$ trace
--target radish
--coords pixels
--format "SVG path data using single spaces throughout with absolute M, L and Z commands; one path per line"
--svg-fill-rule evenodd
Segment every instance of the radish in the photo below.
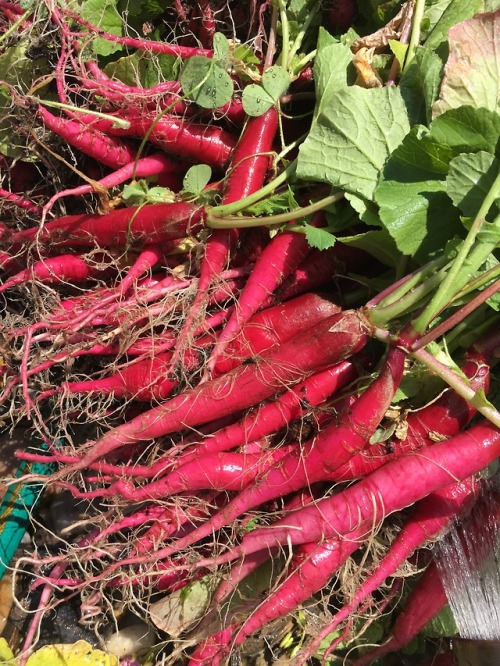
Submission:
M 307 486 L 311 483 L 328 478 L 329 474 L 365 444 L 375 430 L 391 402 L 402 375 L 406 353 L 398 348 L 392 348 L 378 377 L 343 416 L 339 425 L 334 423 L 321 432 L 302 448 L 296 447 L 281 461 L 280 465 L 246 488 L 220 512 L 192 533 L 188 539 L 181 540 L 166 551 L 170 554 L 191 544 L 237 519 L 241 514 L 275 498 Z M 318 331 L 320 327 L 315 327 L 314 332 Z M 314 331 L 307 332 L 311 337 Z
M 269 528 L 261 528 L 245 535 L 240 546 L 233 549 L 229 555 L 214 559 L 214 563 L 221 563 L 269 547 L 279 545 L 307 543 L 349 532 L 363 525 L 367 527 L 379 521 L 382 517 L 399 510 L 448 485 L 450 481 L 464 479 L 484 469 L 500 454 L 500 431 L 488 422 L 482 422 L 467 431 L 425 450 L 425 456 L 418 453 L 407 454 L 391 462 L 364 479 L 333 497 L 318 500 L 314 505 L 305 508 L 275 523 Z M 167 556 L 173 548 L 163 550 Z M 413 480 L 412 484 L 407 483 L 408 478 Z
M 259 257 L 234 310 L 217 341 L 216 345 L 207 365 L 208 371 L 213 371 L 219 357 L 227 345 L 239 332 L 252 315 L 261 308 L 268 298 L 288 275 L 297 267 L 310 250 L 304 234 L 284 231 L 274 237 Z M 316 224 L 324 218 L 321 212 L 311 224 Z
M 131 124 L 128 130 L 112 127 L 110 122 L 104 120 L 95 124 L 114 136 L 125 136 L 144 137 L 148 132 L 148 140 L 155 145 L 159 146 L 175 156 L 197 162 L 202 158 L 204 163 L 220 169 L 226 165 L 236 144 L 236 139 L 232 133 L 215 126 L 209 126 L 198 124 L 172 116 L 163 115 L 159 120 L 152 114 L 128 109 L 122 116 Z
M 466 426 L 476 413 L 475 407 L 449 388 L 445 390 L 441 396 L 422 409 L 411 413 L 407 418 L 408 434 L 404 440 L 393 437 L 389 442 L 368 446 L 354 456 L 331 475 L 330 479 L 337 481 L 349 481 L 366 476 L 391 460 L 416 449 L 434 444 L 437 437 L 442 439 L 456 435 Z M 466 356 L 461 370 L 470 381 L 470 386 L 476 391 L 488 391 L 490 374 L 488 365 L 482 355 L 471 350 Z
M 183 463 L 210 453 L 226 451 L 251 441 L 257 440 L 281 429 L 304 414 L 308 406 L 316 406 L 332 395 L 340 388 L 354 379 L 356 374 L 354 366 L 350 361 L 344 361 L 328 369 L 312 375 L 304 381 L 280 396 L 274 401 L 265 404 L 252 411 L 240 420 L 218 432 L 196 445 L 192 452 L 188 451 L 184 452 L 180 459 Z
M 279 300 L 285 300 L 301 294 L 324 286 L 336 276 L 347 275 L 349 271 L 355 271 L 370 262 L 370 258 L 364 252 L 347 246 L 337 241 L 333 247 L 326 250 L 312 250 L 295 270 L 275 292 L 275 298 Z
M 163 478 L 154 481 L 140 488 L 135 487 L 125 481 L 117 481 L 107 489 L 100 489 L 88 492 L 77 492 L 72 489 L 72 494 L 76 497 L 90 499 L 118 494 L 127 499 L 140 502 L 163 498 L 186 491 L 201 490 L 240 491 L 258 476 L 264 473 L 275 465 L 289 453 L 291 447 L 281 447 L 277 449 L 258 454 L 236 453 L 221 453 L 205 455 L 202 459 L 192 461 L 183 465 Z
M 14 233 L 10 239 L 11 243 L 15 246 L 37 239 L 41 242 L 46 242 L 52 245 L 76 247 L 80 246 L 89 247 L 96 245 L 103 247 L 124 247 L 135 242 L 159 243 L 183 237 L 200 229 L 203 215 L 203 210 L 187 203 L 151 204 L 136 208 L 117 209 L 103 215 L 85 214 L 62 217 L 49 222 L 40 229 L 34 228 Z
M 378 648 L 371 650 L 353 662 L 351 666 L 367 666 L 386 654 L 403 648 L 423 629 L 428 622 L 440 612 L 447 602 L 446 594 L 442 585 L 439 572 L 435 564 L 431 563 L 408 598 L 403 610 L 399 615 L 392 629 L 390 640 Z
M 216 369 L 219 375 L 240 365 L 244 359 L 267 351 L 339 311 L 338 306 L 317 294 L 308 294 L 281 305 L 270 308 L 255 315 L 233 343 L 230 357 L 223 358 Z M 153 346 L 153 340 L 149 340 L 149 345 L 145 350 L 151 357 L 132 364 L 105 378 L 80 382 L 64 382 L 59 389 L 74 393 L 89 392 L 114 393 L 115 397 L 129 397 L 140 401 L 165 400 L 179 383 L 179 379 L 171 372 L 172 352 L 165 353 Z M 320 391 L 320 395 L 334 391 L 334 387 L 348 380 L 352 373 L 352 365 L 347 363 L 347 367 L 329 371 L 320 389 L 321 377 L 311 382 L 310 392 Z M 196 348 L 191 347 L 185 350 L 182 359 L 183 372 L 192 371 L 201 366 L 203 349 L 213 344 L 213 336 L 205 336 L 197 341 Z M 120 351 L 115 347 L 105 348 L 100 345 L 94 352 L 112 354 Z M 130 271 L 119 286 L 120 292 L 127 289 L 131 275 Z M 302 390 L 295 402 L 308 398 L 308 383 Z M 39 401 L 57 393 L 58 389 L 45 392 L 39 396 Z M 146 257 L 159 258 L 152 248 L 143 252 Z M 128 350 L 128 354 L 136 353 L 137 344 Z M 138 259 L 135 265 L 137 273 L 142 263 Z M 283 423 L 283 412 L 279 406 L 279 414 Z M 174 345 L 174 335 L 169 346 Z M 312 400 L 319 400 L 311 395 Z
M 135 151 L 119 138 L 107 135 L 94 128 L 73 120 L 69 120 L 55 116 L 43 107 L 39 106 L 36 114 L 43 122 L 46 127 L 63 139 L 70 145 L 107 166 L 113 168 L 122 167 L 134 161 L 135 157 Z
M 98 267 L 98 259 L 96 256 L 90 264 L 82 256 L 68 254 L 46 259 L 37 262 L 30 268 L 25 269 L 14 275 L 4 282 L 0 287 L 0 293 L 8 289 L 30 281 L 37 281 L 49 283 L 68 282 L 80 282 L 88 279 L 94 277 L 102 276 L 104 272 L 102 267 Z
M 54 195 L 46 204 L 43 209 L 46 214 L 57 200 L 66 196 L 81 196 L 95 191 L 108 190 L 117 186 L 132 178 L 138 179 L 145 178 L 162 174 L 164 178 L 162 185 L 166 186 L 166 177 L 173 186 L 169 189 L 179 190 L 181 185 L 179 174 L 179 165 L 173 159 L 163 154 L 159 153 L 145 157 L 129 163 L 114 171 L 110 174 L 97 181 L 95 185 L 89 184 L 82 185 L 71 189 L 63 190 Z
M 33 214 L 39 216 L 41 212 L 41 208 L 36 204 L 27 198 L 15 193 L 10 192 L 0 187 L 0 198 L 4 199 L 21 208 L 24 209 Z
M 231 156 L 231 166 L 223 197 L 223 204 L 229 204 L 244 198 L 258 190 L 263 186 L 269 165 L 269 155 L 278 126 L 278 111 L 273 107 L 261 116 L 249 119 L 240 139 Z M 179 337 L 181 342 L 188 338 L 191 329 L 205 307 L 209 288 L 228 262 L 231 251 L 235 246 L 240 233 L 236 230 L 214 229 L 211 233 L 206 245 L 205 254 L 200 269 L 200 278 L 197 292 Z M 178 358 L 180 346 L 174 357 Z
M 384 582 L 413 552 L 427 541 L 435 538 L 448 528 L 457 515 L 470 505 L 475 498 L 477 484 L 470 478 L 460 483 L 455 483 L 440 490 L 431 493 L 419 502 L 394 541 L 386 555 L 376 568 L 357 589 L 352 599 L 340 610 L 335 614 L 333 620 L 325 626 L 301 655 L 297 663 L 302 663 L 316 651 L 322 641 L 330 634 L 334 632 L 341 623 L 354 613 L 360 604 Z
M 76 469 L 82 469 L 94 461 L 107 455 L 124 444 L 144 441 L 185 428 L 200 425 L 255 404 L 286 386 L 301 382 L 310 374 L 337 362 L 361 349 L 366 342 L 369 326 L 354 312 L 346 312 L 327 318 L 310 330 L 289 340 L 276 350 L 263 355 L 255 364 L 243 365 L 219 378 L 184 393 L 122 425 L 110 431 L 94 444 L 80 462 L 59 473 L 65 474 Z

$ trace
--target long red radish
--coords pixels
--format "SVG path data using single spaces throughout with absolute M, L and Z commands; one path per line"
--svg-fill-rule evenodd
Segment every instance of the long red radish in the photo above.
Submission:
M 244 360 L 267 351 L 339 311 L 338 307 L 332 301 L 315 294 L 308 294 L 281 305 L 274 306 L 256 314 L 248 323 L 230 349 L 231 356 L 221 359 L 221 364 L 216 369 L 218 375 L 227 372 L 241 364 Z M 73 393 L 91 392 L 114 393 L 115 397 L 129 397 L 140 401 L 165 400 L 179 384 L 179 379 L 171 370 L 172 353 L 154 349 L 154 340 L 149 340 L 148 358 L 133 363 L 102 379 L 63 383 L 60 388 L 45 392 L 39 396 L 40 401 L 63 390 Z M 275 415 L 283 425 L 286 414 L 292 419 L 294 411 L 286 412 L 286 406 L 290 402 L 294 405 L 296 413 L 301 400 L 310 400 L 312 404 L 317 404 L 334 392 L 335 388 L 347 382 L 353 375 L 353 365 L 346 362 L 345 366 L 330 370 L 296 388 L 299 393 L 291 400 L 284 397 L 284 405 L 279 404 Z M 213 335 L 203 337 L 185 351 L 181 359 L 184 373 L 200 368 L 203 350 L 213 345 Z M 120 352 L 115 346 L 106 349 L 101 346 L 95 352 L 112 354 Z M 143 252 L 145 261 L 148 257 L 159 258 L 152 248 Z M 133 275 L 129 272 L 119 287 L 121 292 L 129 286 L 125 281 Z M 264 415 L 261 423 L 271 425 L 269 418 Z M 212 452 L 227 450 L 223 448 L 212 447 Z M 136 275 L 143 263 L 136 264 Z M 172 347 L 176 338 L 172 335 Z M 160 461 L 155 467 L 162 466 Z
M 341 481 L 349 481 L 366 476 L 388 462 L 404 454 L 422 447 L 432 445 L 435 441 L 455 436 L 466 426 L 476 413 L 475 407 L 448 387 L 439 398 L 420 410 L 411 413 L 407 418 L 407 435 L 405 439 L 391 438 L 388 442 L 369 446 L 355 455 L 331 475 L 330 480 Z M 490 375 L 489 365 L 481 354 L 477 354 L 472 350 L 467 354 L 461 369 L 470 382 L 470 386 L 476 391 L 488 392 Z
M 336 630 L 339 625 L 356 611 L 360 604 L 382 584 L 386 578 L 393 574 L 406 558 L 427 541 L 435 538 L 448 528 L 453 520 L 474 500 L 477 484 L 473 479 L 469 478 L 463 482 L 453 484 L 430 494 L 419 502 L 394 541 L 391 545 L 387 554 L 374 570 L 357 589 L 351 600 L 340 609 L 334 616 L 333 620 L 327 624 L 296 659 L 298 664 L 303 664 L 307 658 L 313 654 L 325 638 Z
M 261 116 L 249 119 L 231 156 L 231 165 L 223 196 L 223 204 L 229 204 L 242 199 L 260 189 L 264 183 L 269 164 L 269 155 L 278 126 L 278 114 L 276 108 L 273 107 Z M 231 251 L 235 246 L 240 233 L 235 229 L 231 230 L 215 229 L 211 233 L 206 245 L 204 257 L 200 269 L 200 277 L 197 292 L 188 314 L 179 338 L 183 341 L 188 338 L 191 330 L 206 305 L 209 288 L 228 262 Z M 178 358 L 178 350 L 174 358 Z
M 45 126 L 63 139 L 70 145 L 103 164 L 111 168 L 122 167 L 134 161 L 136 155 L 135 150 L 118 137 L 110 136 L 92 127 L 76 121 L 55 116 L 42 106 L 38 106 L 37 116 L 42 119 Z
M 221 169 L 227 165 L 237 141 L 234 135 L 227 131 L 216 126 L 210 126 L 199 124 L 173 116 L 164 115 L 157 120 L 155 115 L 147 112 L 135 111 L 129 108 L 122 115 L 131 124 L 128 129 L 115 128 L 109 121 L 98 122 L 95 124 L 112 135 L 125 136 L 144 137 L 148 132 L 148 140 L 153 144 L 180 158 L 198 162 L 201 156 L 204 163 L 216 168 Z
M 101 179 L 94 184 L 86 184 L 57 192 L 45 205 L 42 210 L 46 215 L 56 201 L 63 197 L 70 196 L 81 196 L 96 191 L 108 190 L 118 186 L 132 178 L 145 178 L 162 175 L 170 177 L 171 187 L 175 191 L 180 188 L 179 165 L 173 159 L 162 153 L 158 153 L 150 156 L 143 157 L 135 161 L 129 163 L 114 171 Z M 162 185 L 165 186 L 165 179 Z
M 241 329 L 251 316 L 265 304 L 268 298 L 299 264 L 310 251 L 310 247 L 304 234 L 288 231 L 284 231 L 275 236 L 260 255 L 231 316 L 218 339 L 213 352 L 207 364 L 208 371 L 212 372 L 220 356 L 230 341 L 236 337 Z M 319 212 L 314 223 L 318 224 L 323 218 L 323 214 Z
M 284 458 L 278 466 L 246 488 L 222 510 L 192 533 L 187 539 L 182 539 L 169 549 L 173 552 L 186 547 L 237 519 L 241 514 L 277 497 L 285 495 L 307 486 L 311 483 L 328 478 L 329 474 L 364 445 L 374 432 L 390 404 L 401 379 L 406 353 L 399 348 L 391 348 L 389 353 L 377 378 L 363 394 L 357 399 L 351 409 L 344 414 L 338 426 L 335 422 L 302 447 L 295 447 L 289 455 Z
M 313 375 L 273 401 L 258 407 L 236 423 L 228 426 L 210 437 L 197 444 L 193 451 L 188 450 L 181 455 L 180 459 L 183 463 L 206 454 L 224 451 L 240 446 L 248 442 L 257 440 L 279 430 L 300 417 L 311 407 L 321 403 L 355 378 L 356 372 L 354 364 L 349 361 L 344 361 L 339 364 Z
M 325 587 L 348 557 L 361 546 L 366 535 L 366 531 L 364 527 L 347 534 L 342 540 L 334 539 L 318 543 L 304 544 L 298 547 L 290 564 L 290 572 L 283 582 L 269 593 L 252 613 L 248 616 L 234 635 L 231 645 L 232 649 L 241 644 L 252 634 L 260 629 L 266 624 L 286 615 L 294 610 L 318 591 Z
M 78 463 L 56 474 L 64 475 L 76 469 L 83 469 L 89 464 L 107 455 L 125 444 L 148 440 L 182 429 L 196 426 L 249 407 L 267 398 L 286 387 L 298 383 L 314 372 L 340 361 L 358 351 L 366 344 L 370 326 L 355 312 L 348 311 L 327 318 L 314 327 L 286 342 L 277 349 L 265 354 L 254 364 L 243 365 L 224 375 L 176 397 L 161 405 L 110 431 L 94 444 Z
M 240 546 L 233 548 L 230 554 L 215 559 L 213 563 L 220 563 L 241 557 L 262 549 L 279 545 L 307 543 L 348 533 L 362 525 L 369 526 L 389 514 L 399 510 L 448 485 L 453 481 L 465 479 L 487 467 L 500 453 L 500 430 L 490 423 L 484 421 L 451 439 L 425 449 L 425 454 L 415 453 L 407 454 L 391 462 L 342 492 L 329 498 L 320 499 L 316 503 L 272 524 L 271 528 L 261 528 L 245 535 Z M 173 547 L 164 551 L 168 556 Z
M 8 289 L 33 280 L 49 283 L 70 282 L 80 282 L 94 277 L 101 276 L 105 273 L 102 266 L 99 266 L 96 257 L 90 263 L 82 257 L 74 254 L 67 254 L 41 260 L 37 262 L 30 268 L 25 269 L 14 275 L 0 285 L 0 293 Z
M 138 488 L 125 481 L 117 481 L 108 488 L 85 492 L 76 492 L 72 489 L 73 495 L 80 498 L 93 498 L 114 495 L 119 495 L 126 499 L 139 502 L 165 498 L 185 491 L 202 490 L 240 491 L 258 476 L 264 473 L 285 457 L 289 451 L 291 447 L 282 447 L 258 454 L 236 453 L 222 453 L 207 455 L 199 460 L 194 460 L 186 464 L 164 477 Z
M 284 300 L 324 286 L 336 276 L 346 275 L 351 271 L 355 271 L 371 261 L 369 255 L 355 248 L 348 247 L 338 240 L 332 248 L 325 250 L 317 250 L 313 249 L 296 269 L 275 292 L 275 299 Z
M 92 247 L 96 245 L 103 247 L 125 247 L 133 243 L 152 244 L 180 238 L 197 232 L 202 226 L 203 210 L 188 203 L 178 202 L 177 203 L 151 204 L 136 208 L 117 209 L 103 215 L 85 214 L 62 217 L 46 223 L 41 229 L 37 228 L 28 229 L 14 234 L 9 240 L 15 246 L 37 239 L 41 242 L 49 243 L 53 245 L 75 247 Z
M 368 666 L 381 657 L 406 646 L 425 626 L 432 618 L 436 616 L 447 603 L 447 598 L 441 581 L 439 572 L 435 564 L 431 563 L 408 598 L 392 629 L 390 640 L 378 648 L 370 650 L 352 663 L 352 666 Z
M 209 57 L 213 57 L 213 51 L 196 47 L 186 46 L 159 41 L 150 40 L 143 38 L 122 37 L 105 31 L 101 28 L 82 18 L 80 14 L 73 12 L 66 8 L 62 8 L 60 11 L 63 15 L 73 19 L 78 23 L 97 35 L 102 38 L 114 43 L 119 44 L 153 53 L 160 53 L 169 55 L 173 55 L 182 59 L 191 57 L 198 55 Z
M 9 191 L 2 188 L 0 188 L 0 199 L 4 199 L 10 202 L 16 206 L 21 208 L 37 216 L 41 215 L 41 207 L 36 204 L 27 198 L 15 193 Z

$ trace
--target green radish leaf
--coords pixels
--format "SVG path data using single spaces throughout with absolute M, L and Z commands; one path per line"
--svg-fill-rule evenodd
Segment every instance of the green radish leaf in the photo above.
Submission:
M 430 130 L 432 137 L 438 142 L 446 145 L 461 153 L 483 151 L 490 152 L 495 150 L 497 156 L 500 156 L 500 114 L 485 108 L 476 108 L 468 106 L 448 110 L 434 120 L 431 125 Z
M 408 48 L 408 44 L 404 44 L 397 40 L 389 39 L 388 42 L 390 48 L 392 52 L 398 61 L 401 68 L 404 62 Z
M 123 19 L 117 9 L 117 0 L 87 0 L 81 4 L 81 14 L 84 19 L 96 25 L 104 31 L 117 36 L 123 36 Z M 121 50 L 123 50 L 123 45 L 98 37 L 93 40 L 92 45 L 93 50 L 97 55 L 106 56 Z
M 494 13 L 480 14 L 468 20 L 453 26 L 449 31 L 449 42 L 450 52 L 445 68 L 440 98 L 433 106 L 433 116 L 437 117 L 448 109 L 469 106 L 488 109 L 497 113 L 500 99 L 500 50 L 497 46 L 500 42 L 500 10 Z
M 378 212 L 378 207 L 372 202 L 352 194 L 347 193 L 345 197 L 349 202 L 354 210 L 358 213 L 359 219 L 369 225 L 374 226 L 381 226 L 380 220 Z
M 260 85 L 254 84 L 250 84 L 243 89 L 242 99 L 243 107 L 246 114 L 253 117 L 257 117 L 262 115 L 272 107 L 275 105 L 275 101 Z
M 455 206 L 459 208 L 464 215 L 471 217 L 477 215 L 485 197 L 491 188 L 499 172 L 500 162 L 490 153 L 481 151 L 473 154 L 461 154 L 451 160 L 449 172 L 446 180 L 447 184 L 447 191 Z
M 107 64 L 104 68 L 105 73 L 112 78 L 115 78 L 128 85 L 134 86 L 141 85 L 144 87 L 152 87 L 163 81 L 170 80 L 175 80 L 178 76 L 179 62 L 177 58 L 173 56 L 164 54 L 155 54 L 155 57 L 140 51 L 128 56 L 122 57 L 117 60 Z
M 318 50 L 313 67 L 317 101 L 313 118 L 317 118 L 323 110 L 328 106 L 333 95 L 339 90 L 347 87 L 353 57 L 351 50 L 347 45 L 335 42 L 329 33 L 321 28 L 318 41 Z
M 456 636 L 458 632 L 453 614 L 448 604 L 439 612 L 439 613 L 426 624 L 422 631 L 427 636 L 431 638 L 449 637 Z
M 425 42 L 427 47 L 434 49 L 447 40 L 449 35 L 450 29 L 462 22 L 470 18 L 483 9 L 483 0 L 447 0 L 444 2 L 439 2 L 435 5 L 433 10 L 436 21 Z M 427 10 L 432 12 L 432 6 Z
M 175 195 L 172 191 L 167 188 L 155 186 L 150 189 L 147 181 L 143 179 L 139 180 L 139 181 L 125 185 L 122 192 L 122 197 L 129 206 L 135 206 L 147 203 L 161 203 L 174 201 Z
M 128 205 L 139 205 L 142 203 L 144 203 L 147 196 L 147 184 L 145 180 L 140 180 L 137 182 L 128 184 L 124 186 L 122 193 L 122 197 Z
M 248 85 L 243 91 L 242 100 L 244 109 L 247 114 L 254 117 L 260 116 L 272 107 L 278 102 L 279 98 L 287 89 L 290 83 L 290 78 L 287 72 L 279 66 L 275 66 L 268 69 L 262 76 L 262 85 L 252 84 Z
M 404 254 L 416 256 L 424 262 L 435 252 L 442 249 L 449 238 L 462 233 L 458 212 L 454 209 L 446 192 L 446 181 L 450 160 L 457 155 L 451 148 L 435 142 L 426 127 L 416 126 L 393 153 L 386 164 L 381 180 L 375 192 L 375 200 L 379 205 L 381 222 L 391 235 L 400 251 Z
M 290 84 L 290 76 L 282 67 L 274 66 L 265 71 L 262 77 L 262 86 L 271 98 L 276 102 L 279 100 L 280 96 L 284 94 Z
M 205 164 L 198 164 L 200 165 L 195 165 L 190 168 L 185 175 L 183 181 L 183 188 L 185 192 L 196 195 L 201 194 L 205 187 L 210 181 L 212 173 L 211 167 Z
M 230 53 L 229 42 L 223 33 L 216 32 L 213 37 L 213 46 L 214 54 L 213 59 L 217 65 L 226 70 L 230 63 Z
M 268 197 L 252 205 L 245 208 L 245 213 L 251 215 L 257 216 L 268 215 L 274 215 L 292 210 L 298 206 L 290 190 Z
M 400 87 L 401 93 L 406 102 L 411 124 L 424 123 L 429 123 L 432 116 L 432 107 L 438 97 L 442 78 L 443 62 L 437 53 L 428 47 L 424 46 L 416 49 L 415 55 L 409 66 L 404 71 L 400 81 Z
M 169 189 L 165 187 L 156 186 L 149 189 L 147 196 L 148 202 L 153 203 L 167 203 L 175 201 L 175 194 Z
M 300 146 L 297 170 L 297 177 L 303 180 L 324 182 L 371 200 L 380 174 L 388 157 L 401 142 L 409 130 L 408 118 L 404 102 L 398 89 L 388 87 L 369 89 L 354 86 L 339 90 L 333 95 L 317 119 L 304 143 Z
M 218 108 L 223 106 L 231 100 L 234 88 L 232 79 L 226 71 L 212 60 L 203 56 L 195 56 L 187 60 L 187 61 L 181 73 L 180 81 L 185 95 L 194 101 L 200 106 L 204 108 Z
M 305 226 L 305 233 L 307 241 L 310 247 L 321 250 L 325 250 L 335 245 L 337 239 L 334 235 L 325 229 L 317 228 L 311 225 L 307 224 Z
M 399 263 L 401 258 L 401 254 L 395 244 L 394 241 L 386 230 L 370 230 L 370 231 L 355 235 L 349 236 L 342 236 L 340 240 L 343 244 L 358 248 L 365 251 L 382 263 L 390 267 L 396 267 Z

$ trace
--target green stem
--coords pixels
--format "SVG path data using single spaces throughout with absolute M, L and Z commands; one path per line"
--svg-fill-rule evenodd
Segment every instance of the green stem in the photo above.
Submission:
M 282 47 L 280 56 L 277 63 L 282 63 L 282 67 L 286 68 L 289 60 L 290 40 L 289 24 L 286 9 L 286 2 L 283 0 L 278 0 L 280 15 L 281 27 L 282 43 Z
M 298 33 L 293 43 L 290 48 L 288 57 L 288 61 L 285 63 L 287 67 L 290 67 L 292 61 L 295 56 L 302 45 L 303 40 L 312 22 L 316 16 L 319 8 L 315 5 L 308 15 L 306 20 L 301 28 Z
M 458 394 L 466 400 L 497 427 L 500 427 L 500 414 L 491 403 L 488 402 L 482 393 L 477 393 L 459 376 L 444 364 L 437 360 L 434 356 L 424 349 L 410 352 L 412 356 L 426 367 L 433 374 L 441 378 L 447 384 Z
M 471 253 L 476 237 L 485 221 L 486 215 L 494 202 L 500 194 L 500 172 L 485 198 L 461 247 L 447 275 L 429 304 L 421 315 L 412 323 L 416 332 L 423 333 L 438 314 L 447 306 L 451 299 L 467 282 L 471 274 L 485 261 L 481 259 L 484 251 L 486 258 L 495 247 L 493 243 L 481 243 L 477 246 L 475 255 L 481 262 L 476 266 L 472 266 L 469 260 L 468 270 L 459 275 L 466 261 Z M 500 223 L 500 215 L 495 219 L 495 225 Z
M 458 346 L 465 348 L 469 347 L 485 333 L 498 324 L 498 316 L 496 312 L 487 317 L 488 311 L 492 312 L 488 306 L 481 306 L 456 326 L 446 336 L 446 345 L 449 350 L 452 350 Z
M 421 33 L 421 26 L 425 9 L 425 0 L 416 0 L 412 24 L 412 28 L 410 40 L 405 60 L 403 71 L 407 69 L 414 57 L 417 46 L 419 45 Z
M 305 207 L 300 207 L 286 213 L 279 214 L 270 216 L 256 217 L 233 216 L 219 217 L 213 215 L 213 209 L 208 212 L 206 223 L 208 227 L 220 229 L 245 228 L 262 226 L 279 225 L 311 215 L 335 203 L 344 197 L 344 192 L 338 192 Z
M 426 334 L 417 340 L 412 349 L 418 349 L 422 348 L 443 335 L 455 326 L 500 290 L 500 280 L 498 280 L 478 294 L 478 295 L 455 312 L 449 317 L 440 323 Z
M 118 118 L 112 115 L 92 110 L 76 107 L 58 102 L 35 98 L 35 100 L 38 104 L 46 106 L 70 111 L 74 113 L 86 114 L 98 117 L 111 122 L 113 127 L 127 130 L 130 126 L 130 122 L 126 119 Z
M 237 213 L 258 202 L 262 199 L 271 194 L 281 185 L 294 176 L 297 168 L 297 160 L 294 160 L 284 171 L 258 191 L 234 203 L 213 207 L 209 213 L 215 217 L 223 217 Z
M 476 278 L 467 283 L 466 287 L 465 287 L 459 292 L 454 296 L 454 301 L 460 300 L 465 296 L 474 291 L 481 288 L 489 282 L 496 279 L 500 277 L 500 264 L 493 268 L 481 274 Z
M 0 37 L 0 43 L 7 39 L 22 23 L 29 15 L 32 10 L 28 10 L 18 18 Z
M 375 324 L 380 326 L 385 324 L 392 319 L 396 318 L 417 308 L 423 298 L 433 291 L 442 281 L 446 274 L 446 266 L 439 271 L 431 276 L 426 276 L 425 280 L 409 291 L 398 299 L 391 299 L 391 303 L 382 307 L 377 306 L 376 308 L 370 311 L 369 316 L 370 320 Z
M 294 65 L 293 73 L 294 75 L 298 73 L 310 62 L 315 58 L 317 54 L 317 50 L 316 49 L 307 54 L 300 60 Z
M 382 308 L 398 301 L 407 294 L 424 281 L 431 277 L 440 269 L 445 265 L 446 260 L 443 256 L 430 262 L 411 274 L 401 279 L 399 286 L 393 285 L 379 295 L 368 304 L 369 307 L 376 306 Z

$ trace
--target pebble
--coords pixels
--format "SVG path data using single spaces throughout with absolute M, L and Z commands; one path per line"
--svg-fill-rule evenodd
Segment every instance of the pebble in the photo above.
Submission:
M 141 650 L 151 647 L 157 643 L 158 639 L 154 631 L 144 623 L 137 623 L 126 627 L 110 635 L 105 642 L 105 650 L 120 659 L 127 657 L 134 657 Z

